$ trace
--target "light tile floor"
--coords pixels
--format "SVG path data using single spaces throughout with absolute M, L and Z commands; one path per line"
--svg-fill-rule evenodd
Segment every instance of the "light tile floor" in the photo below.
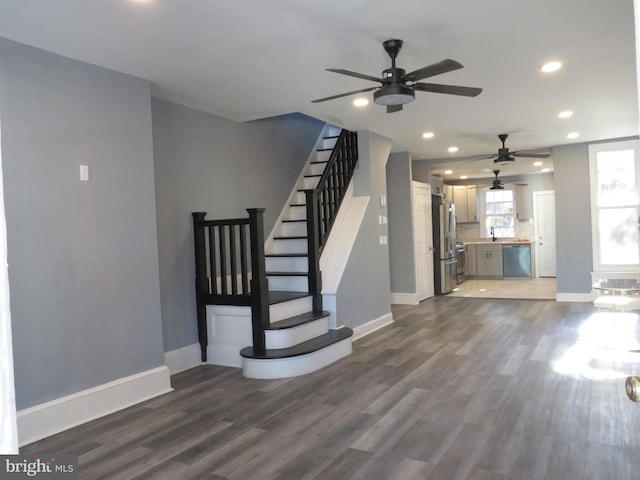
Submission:
M 455 290 L 447 295 L 454 297 L 481 298 L 514 299 L 556 300 L 556 278 L 533 278 L 531 279 L 518 279 L 514 280 L 506 279 L 493 280 L 479 279 L 475 279 L 467 280 L 459 284 Z

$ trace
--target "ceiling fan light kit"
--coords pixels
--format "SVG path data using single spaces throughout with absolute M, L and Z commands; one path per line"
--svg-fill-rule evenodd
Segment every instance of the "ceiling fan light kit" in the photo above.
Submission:
M 398 84 L 394 84 L 385 86 L 374 92 L 374 102 L 381 105 L 402 105 L 411 102 L 415 99 L 415 92 L 410 88 L 404 85 Z
M 392 60 L 391 68 L 383 70 L 381 78 L 348 70 L 331 68 L 327 70 L 332 72 L 380 83 L 381 87 L 372 87 L 313 100 L 312 103 L 316 103 L 331 100 L 350 95 L 375 90 L 373 97 L 375 103 L 387 106 L 387 113 L 402 111 L 402 105 L 412 102 L 415 98 L 415 90 L 419 91 L 473 97 L 477 96 L 482 92 L 481 88 L 425 83 L 416 83 L 420 80 L 463 68 L 462 64 L 450 59 L 446 59 L 434 64 L 426 66 L 408 73 L 404 69 L 396 67 L 395 60 L 403 44 L 403 40 L 391 39 L 383 42 L 383 47 Z

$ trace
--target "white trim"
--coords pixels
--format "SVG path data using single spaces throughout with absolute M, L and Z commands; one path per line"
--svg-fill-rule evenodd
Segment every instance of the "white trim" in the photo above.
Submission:
M 556 300 L 558 302 L 592 302 L 592 297 L 591 293 L 557 293 Z
M 359 339 L 373 332 L 391 324 L 394 322 L 393 318 L 393 314 L 390 312 L 377 318 L 353 328 L 354 335 L 352 337 L 354 341 Z
M 320 260 L 320 269 L 322 273 L 322 294 L 336 294 L 351 253 L 365 216 L 370 199 L 368 196 L 353 197 L 353 179 L 352 179 L 346 192 L 326 244 L 323 249 Z
M 171 391 L 169 370 L 166 366 L 162 366 L 126 377 L 25 409 L 18 411 L 17 416 L 19 442 L 21 446 L 25 445 L 93 420 Z
M 201 360 L 201 352 L 199 343 L 195 343 L 184 347 L 167 352 L 165 352 L 165 363 L 169 369 L 171 375 L 190 369 L 203 364 Z
M 419 305 L 418 297 L 417 293 L 397 293 L 391 292 L 391 304 L 412 305 Z

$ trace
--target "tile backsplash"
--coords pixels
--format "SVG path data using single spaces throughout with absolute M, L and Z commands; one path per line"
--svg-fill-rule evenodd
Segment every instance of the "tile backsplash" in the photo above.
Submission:
M 486 237 L 481 237 L 480 230 L 480 223 L 458 223 L 456 226 L 456 241 L 467 242 L 478 241 L 482 239 L 486 239 Z M 533 240 L 534 233 L 533 222 L 528 220 L 526 221 L 517 221 L 515 225 L 515 238 Z

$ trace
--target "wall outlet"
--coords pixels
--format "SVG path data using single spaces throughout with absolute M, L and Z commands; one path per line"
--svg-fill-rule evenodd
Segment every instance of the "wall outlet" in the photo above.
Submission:
M 80 181 L 87 182 L 85 181 L 89 181 L 89 169 L 87 165 L 80 165 Z
M 379 245 L 383 246 L 388 244 L 387 240 L 387 236 L 380 236 L 379 239 Z

